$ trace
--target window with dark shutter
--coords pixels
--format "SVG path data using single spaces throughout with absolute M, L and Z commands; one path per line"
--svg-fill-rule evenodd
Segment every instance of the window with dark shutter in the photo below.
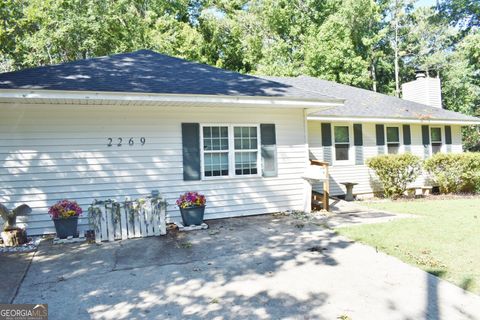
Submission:
M 334 125 L 334 134 L 335 156 L 335 161 L 349 161 L 349 156 L 350 141 L 349 126 L 340 126 Z
M 395 126 L 387 126 L 386 129 L 386 136 L 387 150 L 388 154 L 398 154 L 400 146 L 400 132 L 399 127 Z
M 442 146 L 442 139 L 441 128 L 439 127 L 431 127 L 430 130 L 430 134 L 432 150 L 432 154 L 434 154 L 440 152 L 441 152 Z

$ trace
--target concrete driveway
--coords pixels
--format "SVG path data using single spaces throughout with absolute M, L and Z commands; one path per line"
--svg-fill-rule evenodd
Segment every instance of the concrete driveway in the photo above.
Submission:
M 480 319 L 480 297 L 472 294 L 367 246 L 357 244 L 338 236 L 320 224 L 282 216 L 261 216 L 209 221 L 210 229 L 188 233 L 170 232 L 168 236 L 94 245 L 55 245 L 43 243 L 34 257 L 28 272 L 14 299 L 14 303 L 48 303 L 50 319 L 332 319 Z

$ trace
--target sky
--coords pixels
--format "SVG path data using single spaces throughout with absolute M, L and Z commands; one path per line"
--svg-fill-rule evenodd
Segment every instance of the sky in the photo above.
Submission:
M 436 5 L 436 0 L 418 0 L 418 1 L 415 5 L 416 7 L 427 6 L 431 6 Z

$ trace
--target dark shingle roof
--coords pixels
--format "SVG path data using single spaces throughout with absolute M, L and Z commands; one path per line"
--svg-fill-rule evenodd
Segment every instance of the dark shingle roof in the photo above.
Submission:
M 307 90 L 338 98 L 345 99 L 344 106 L 332 108 L 314 113 L 320 116 L 355 117 L 395 118 L 418 119 L 453 120 L 480 121 L 480 119 L 455 112 L 409 101 L 379 93 L 312 77 L 306 76 L 301 76 L 297 77 L 262 77 L 265 79 L 276 81 L 287 85 L 291 85 L 304 90 Z
M 135 52 L 88 59 L 0 74 L 0 89 L 33 89 L 79 91 L 156 93 L 163 94 L 189 94 L 274 97 L 295 98 L 317 100 L 322 99 L 331 101 L 331 98 L 318 93 L 308 92 L 290 85 L 225 70 L 206 65 L 168 56 L 147 50 L 141 50 Z

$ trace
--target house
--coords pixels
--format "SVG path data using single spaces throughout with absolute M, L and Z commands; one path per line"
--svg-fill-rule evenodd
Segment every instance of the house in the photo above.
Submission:
M 25 222 L 30 234 L 53 233 L 54 227 L 47 214 L 49 206 L 63 198 L 75 199 L 86 210 L 93 199 L 140 197 L 156 189 L 168 200 L 167 215 L 170 220 L 178 219 L 179 213 L 174 200 L 184 191 L 199 191 L 207 196 L 206 219 L 268 213 L 289 209 L 303 210 L 310 188 L 301 177 L 311 157 L 331 162 L 333 194 L 344 193 L 338 183 L 348 179 L 360 182 L 357 191 L 372 192 L 364 160 L 371 156 L 395 150 L 399 152 L 409 151 L 424 155 L 440 150 L 447 152 L 461 152 L 460 126 L 479 123 L 479 119 L 358 89 L 308 77 L 288 78 L 264 78 L 245 75 L 171 57 L 146 50 L 109 56 L 0 74 L 0 202 L 10 207 L 27 202 L 34 210 Z M 85 216 L 80 222 L 80 227 L 86 228 L 88 222 Z
M 343 106 L 307 114 L 308 139 L 310 158 L 330 162 L 330 195 L 342 195 L 346 191 L 341 182 L 357 182 L 353 192 L 358 196 L 367 195 L 382 190 L 379 181 L 365 163 L 366 159 L 380 154 L 409 152 L 425 159 L 437 152 L 463 152 L 461 126 L 480 124 L 480 119 L 441 109 L 440 82 L 438 78 L 424 78 L 420 73 L 416 80 L 403 86 L 403 91 L 410 99 L 432 104 L 431 106 L 333 82 L 305 76 L 291 78 L 263 77 L 267 79 L 298 88 L 345 99 Z M 418 187 L 428 185 L 427 177 L 422 176 L 414 183 Z M 321 191 L 321 185 L 315 187 Z

